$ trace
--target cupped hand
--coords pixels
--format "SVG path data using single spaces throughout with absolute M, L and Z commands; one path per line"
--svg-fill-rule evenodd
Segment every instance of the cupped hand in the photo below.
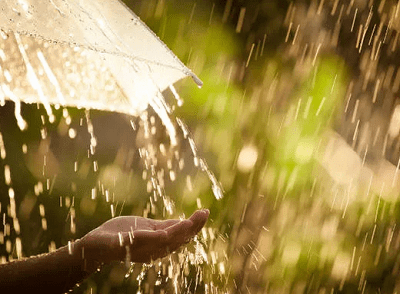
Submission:
M 209 215 L 209 211 L 205 209 L 196 211 L 190 218 L 182 220 L 175 219 L 165 220 L 156 220 L 134 216 L 123 216 L 114 218 L 106 222 L 86 235 L 78 242 L 84 258 L 87 262 L 88 266 L 93 265 L 105 264 L 115 260 L 125 261 L 127 257 L 133 262 L 148 262 L 164 256 L 176 250 L 182 245 L 186 243 L 199 232 L 206 222 Z

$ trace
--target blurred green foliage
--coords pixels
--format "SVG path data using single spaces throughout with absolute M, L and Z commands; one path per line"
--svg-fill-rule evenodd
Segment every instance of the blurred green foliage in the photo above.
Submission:
M 328 245 L 316 231 L 326 215 L 322 209 L 314 226 L 305 232 L 302 228 L 306 223 L 312 225 L 313 220 L 307 220 L 315 200 L 310 194 L 315 193 L 315 171 L 318 166 L 316 159 L 325 131 L 330 129 L 340 111 L 347 82 L 347 70 L 343 60 L 335 54 L 319 56 L 314 63 L 304 63 L 301 74 L 296 73 L 293 60 L 287 58 L 287 52 L 277 50 L 278 43 L 269 43 L 261 57 L 259 52 L 257 63 L 253 57 L 249 63 L 249 47 L 241 34 L 235 32 L 234 27 L 222 23 L 220 14 L 214 12 L 212 25 L 210 21 L 211 3 L 186 2 L 185 9 L 174 9 L 180 1 L 168 1 L 161 16 L 155 17 L 150 11 L 154 5 L 142 3 L 146 23 L 157 32 L 164 32 L 164 26 L 168 27 L 171 33 L 161 33 L 162 39 L 203 80 L 204 86 L 200 91 L 191 82 L 183 81 L 178 91 L 186 102 L 174 112 L 188 122 L 203 153 L 225 188 L 225 198 L 217 202 L 211 193 L 198 188 L 198 197 L 211 208 L 212 227 L 227 241 L 216 240 L 209 244 L 209 253 L 215 251 L 227 258 L 222 260 L 230 270 L 230 287 L 241 289 L 250 289 L 253 294 L 269 289 L 273 292 L 283 289 L 310 289 L 315 289 L 315 285 L 307 286 L 307 281 L 315 278 L 320 283 L 330 281 L 330 269 L 339 251 L 334 242 Z M 238 159 L 244 150 L 256 150 L 256 162 L 249 169 L 241 168 Z M 216 275 L 208 274 L 208 282 L 216 280 Z M 208 184 L 203 182 L 196 182 L 196 186 Z M 346 254 L 343 260 L 348 261 Z
M 229 291 L 233 293 L 355 293 L 359 291 L 387 293 L 395 288 L 397 282 L 394 274 L 399 267 L 397 250 L 388 250 L 393 238 L 400 240 L 394 233 L 398 218 L 399 206 L 395 199 L 374 191 L 368 193 L 360 183 L 339 184 L 334 181 L 324 157 L 326 149 L 332 148 L 332 154 L 346 145 L 345 161 L 362 161 L 347 143 L 329 146 L 335 130 L 340 128 L 345 102 L 345 92 L 355 71 L 350 62 L 333 50 L 300 52 L 294 41 L 294 33 L 287 33 L 289 1 L 207 1 L 149 0 L 145 1 L 125 1 L 168 46 L 205 83 L 201 90 L 191 81 L 183 80 L 175 86 L 185 102 L 172 113 L 188 124 L 200 152 L 225 189 L 225 197 L 219 201 L 214 197 L 209 178 L 193 166 L 192 152 L 182 133 L 178 152 L 186 165 L 174 181 L 168 182 L 166 194 L 174 201 L 178 213 L 189 214 L 198 207 L 208 207 L 211 211 L 208 227 L 198 236 L 209 261 L 198 268 L 183 268 L 185 278 L 196 280 L 200 268 L 202 281 L 198 286 L 190 283 L 186 291 L 200 293 L 217 293 Z M 71 171 L 73 161 L 79 162 L 79 171 L 65 183 L 55 186 L 53 192 L 44 193 L 34 205 L 46 203 L 50 232 L 41 232 L 42 243 L 33 245 L 35 236 L 29 236 L 26 247 L 31 254 L 45 251 L 50 240 L 55 240 L 58 247 L 70 237 L 80 236 L 111 216 L 109 203 L 91 199 L 94 187 L 107 190 L 113 198 L 116 213 L 144 215 L 151 217 L 165 216 L 161 203 L 156 204 L 157 212 L 150 210 L 148 182 L 136 148 L 159 149 L 160 141 L 168 146 L 166 135 L 159 132 L 149 139 L 144 139 L 140 119 L 132 122 L 140 127 L 133 136 L 128 119 L 112 114 L 92 113 L 99 148 L 93 158 L 87 158 L 89 136 L 85 132 L 88 125 L 77 123 L 85 118 L 84 110 L 68 109 L 78 131 L 76 146 L 68 145 L 60 131 L 63 121 L 61 111 L 56 113 L 58 119 L 51 130 L 51 143 L 61 164 L 61 170 Z M 125 280 L 126 267 L 115 265 L 94 276 L 74 291 L 78 293 L 136 292 L 141 267 L 136 265 L 130 278 Z M 35 113 L 34 107 L 27 107 L 23 117 L 31 116 L 29 125 L 31 132 L 21 134 L 15 126 L 4 138 L 7 149 L 40 140 L 42 108 Z M 68 207 L 58 208 L 59 195 L 74 202 L 78 229 L 74 235 L 69 231 L 68 222 L 72 209 Z M 324 29 L 320 19 L 307 19 L 312 25 L 302 44 Z M 13 173 L 18 171 L 20 150 L 10 158 Z M 246 8 L 246 16 L 240 30 L 237 23 L 242 8 Z M 305 15 L 306 7 L 315 5 L 306 1 L 298 10 L 299 18 Z M 33 229 L 40 230 L 40 219 L 28 219 Z M 158 272 L 153 268 L 146 273 L 149 280 L 155 280 Z M 100 167 L 98 175 L 92 171 L 92 160 L 97 160 Z M 153 289 L 157 294 L 172 287 L 164 284 Z M 343 179 L 359 171 L 355 169 L 343 173 Z M 172 164 L 159 156 L 160 165 Z M 37 179 L 30 178 L 27 186 L 36 184 Z M 72 154 L 66 151 L 70 146 L 72 150 L 84 150 Z M 172 94 L 166 90 L 165 97 L 170 102 Z M 231 3 L 230 13 L 225 14 L 226 6 Z M 198 245 L 189 244 L 189 251 Z

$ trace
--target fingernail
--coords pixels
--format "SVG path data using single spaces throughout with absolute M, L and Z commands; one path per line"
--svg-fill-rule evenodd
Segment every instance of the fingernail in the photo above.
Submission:
M 208 209 L 203 209 L 202 211 L 207 214 L 207 217 L 210 213 L 210 211 Z

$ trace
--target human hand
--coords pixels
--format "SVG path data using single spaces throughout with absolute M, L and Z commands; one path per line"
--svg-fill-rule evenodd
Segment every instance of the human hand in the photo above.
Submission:
M 190 218 L 183 220 L 172 219 L 170 220 L 156 220 L 134 216 L 125 216 L 113 218 L 90 232 L 77 242 L 79 247 L 83 250 L 84 259 L 86 260 L 89 271 L 93 271 L 101 264 L 105 264 L 115 260 L 125 261 L 128 253 L 128 258 L 133 262 L 148 262 L 164 256 L 176 250 L 182 245 L 186 243 L 199 232 L 206 222 L 209 215 L 209 210 L 197 210 Z

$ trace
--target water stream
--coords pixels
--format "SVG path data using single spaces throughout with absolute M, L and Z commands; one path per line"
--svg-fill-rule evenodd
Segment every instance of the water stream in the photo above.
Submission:
M 141 182 L 148 184 L 138 204 L 145 205 L 139 215 L 161 218 L 177 217 L 179 212 L 175 204 L 178 196 L 170 197 L 167 183 L 173 183 L 186 165 L 191 165 L 203 172 L 209 179 L 216 198 L 220 199 L 223 194 L 220 184 L 199 154 L 189 131 L 182 121 L 173 117 L 172 107 L 179 106 L 182 102 L 172 84 L 169 88 L 177 101 L 168 105 L 159 89 L 152 97 L 145 90 L 157 88 L 158 81 L 152 79 L 152 70 L 136 61 L 127 61 L 141 74 L 131 78 L 136 84 L 136 98 L 128 97 L 129 89 L 123 87 L 107 65 L 108 59 L 96 51 L 56 40 L 48 41 L 34 35 L 3 30 L 0 48 L 1 60 L 1 95 L 4 112 L 1 130 L 7 133 L 9 142 L 13 133 L 18 133 L 16 141 L 18 151 L 9 151 L 8 143 L 1 140 L 2 160 L 6 163 L 12 161 L 12 157 L 23 153 L 27 168 L 33 176 L 24 183 L 19 175 L 21 168 L 4 164 L 4 175 L 8 199 L 2 199 L 0 210 L 3 216 L 3 230 L 0 243 L 5 245 L 2 254 L 2 263 L 41 252 L 44 244 L 51 251 L 63 244 L 67 235 L 69 248 L 73 249 L 73 240 L 82 228 L 80 217 L 98 215 L 95 219 L 102 219 L 119 215 L 135 202 L 126 189 L 122 194 L 118 185 L 126 185 L 122 181 L 127 178 L 129 182 L 138 180 L 129 169 L 135 168 L 137 176 L 142 168 Z M 177 294 L 187 281 L 184 277 L 188 275 L 189 267 L 203 263 L 204 248 L 197 240 L 193 252 L 188 251 L 156 265 L 144 265 L 139 274 L 135 272 L 135 264 L 127 263 L 125 279 L 138 278 L 138 293 L 149 293 L 148 272 L 157 268 L 158 276 L 154 286 L 163 291 L 172 285 Z M 124 132 L 115 132 L 114 136 L 126 136 L 126 125 L 130 131 L 131 143 L 124 146 L 130 151 L 126 154 L 121 146 L 117 146 L 117 154 L 106 152 L 113 159 L 120 152 L 130 157 L 131 163 L 119 165 L 109 159 L 99 159 L 104 153 L 99 155 L 98 149 L 107 148 L 108 142 L 97 137 L 102 128 L 96 128 L 91 109 L 123 113 L 122 119 L 126 124 Z M 40 227 L 38 232 L 46 236 L 39 246 L 29 237 L 22 241 L 25 232 L 20 230 L 20 216 L 24 228 L 38 206 Z M 59 220 L 54 220 L 58 213 L 65 216 L 64 237 L 49 233 Z M 183 161 L 179 150 L 186 140 L 192 155 L 192 163 Z M 14 108 L 14 115 L 19 131 L 13 127 L 13 118 L 7 114 L 9 108 Z M 99 207 L 108 207 L 108 213 L 95 210 Z M 111 123 L 112 127 L 121 128 L 121 123 Z M 190 174 L 184 176 L 190 183 Z M 11 100 L 15 105 L 10 104 L 4 100 Z M 63 144 L 69 147 L 58 149 Z M 57 203 L 54 211 L 54 197 Z M 38 128 L 40 137 L 35 134 Z M 141 186 L 134 183 L 128 186 Z M 136 165 L 132 168 L 132 159 Z
M 0 212 L 3 218 L 0 240 L 1 262 L 52 250 L 71 241 L 108 218 L 123 214 L 134 214 L 158 218 L 180 217 L 184 212 L 207 206 L 212 214 L 208 225 L 188 246 L 164 259 L 146 265 L 130 264 L 116 265 L 96 275 L 74 290 L 78 293 L 137 293 L 395 293 L 399 291 L 400 241 L 398 209 L 400 152 L 399 102 L 400 76 L 398 52 L 399 32 L 399 3 L 395 1 L 334 0 L 278 2 L 268 1 L 227 1 L 223 4 L 190 2 L 181 14 L 170 2 L 153 0 L 141 4 L 138 10 L 145 21 L 159 23 L 159 32 L 188 62 L 206 81 L 202 94 L 166 83 L 161 92 L 152 73 L 162 60 L 145 65 L 125 52 L 129 47 L 105 27 L 98 50 L 91 50 L 93 43 L 72 44 L 68 35 L 61 41 L 1 29 L 0 56 L 1 73 L 0 78 L 0 151 L 3 181 L 0 185 Z M 119 83 L 113 62 L 122 57 L 134 72 L 146 72 L 137 84 L 151 88 L 151 92 L 143 92 L 140 87 L 129 88 L 129 83 Z M 94 9 L 92 14 L 82 16 L 82 21 L 95 30 L 105 25 L 95 21 L 99 11 Z M 64 6 L 57 1 L 52 1 L 62 17 Z M 239 54 L 233 53 L 232 44 L 243 47 Z M 130 99 L 128 93 L 134 93 L 145 99 Z M 177 62 L 184 75 L 193 75 Z M 234 32 L 222 30 L 222 26 L 232 27 Z M 207 162 L 201 156 L 202 152 L 212 159 Z M 177 119 L 175 110 L 184 109 Z M 109 58 L 97 58 L 106 53 Z

